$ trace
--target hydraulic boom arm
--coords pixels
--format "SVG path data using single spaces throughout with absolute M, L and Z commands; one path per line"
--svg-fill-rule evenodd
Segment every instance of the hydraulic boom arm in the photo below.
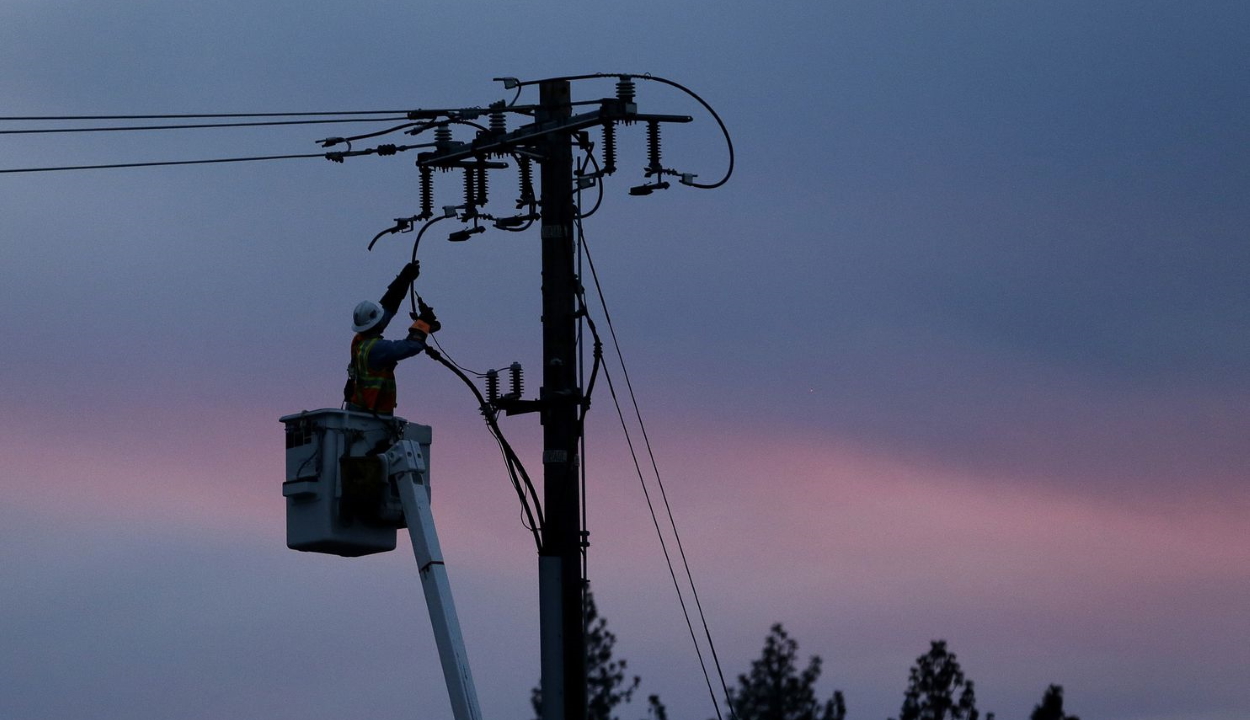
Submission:
M 430 506 L 430 489 L 426 481 L 426 465 L 419 444 L 412 440 L 402 440 L 386 452 L 389 477 L 396 482 L 420 575 L 455 720 L 481 720 L 481 714 L 450 586 Z

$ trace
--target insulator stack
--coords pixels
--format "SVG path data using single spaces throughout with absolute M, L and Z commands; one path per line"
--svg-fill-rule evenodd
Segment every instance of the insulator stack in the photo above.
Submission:
M 491 112 L 489 116 L 489 129 L 492 134 L 504 134 L 507 132 L 506 121 L 506 115 L 504 111 L 505 105 L 503 101 L 499 101 L 491 105 Z
M 494 403 L 499 399 L 499 378 L 497 370 L 492 369 L 487 371 L 486 376 L 487 398 L 489 402 Z
M 514 362 L 509 366 L 510 380 L 510 395 L 519 399 L 523 394 L 523 371 L 520 362 Z
M 475 167 L 464 167 L 464 203 L 466 212 L 470 212 L 478 205 L 475 201 L 477 187 Z
M 533 184 L 533 171 L 531 159 L 521 156 L 518 161 L 520 192 L 520 197 L 517 203 L 517 208 L 519 209 L 535 202 L 535 198 Z
M 654 121 L 649 121 L 647 131 L 648 159 L 647 175 L 658 174 L 662 171 L 661 163 L 660 126 L 658 122 Z
M 445 150 L 449 147 L 452 141 L 452 132 L 449 126 L 445 125 L 441 125 L 435 128 L 435 144 L 438 149 Z
M 603 169 L 604 174 L 611 174 L 615 172 L 616 168 L 616 147 L 615 124 L 610 122 L 603 125 Z
M 636 92 L 635 84 L 632 78 L 626 77 L 621 77 L 616 84 L 617 99 L 624 103 L 634 103 Z
M 427 166 L 420 166 L 420 205 L 421 209 L 420 218 L 425 219 L 432 217 L 433 213 L 433 171 L 431 167 Z
M 488 185 L 488 171 L 486 167 L 477 168 L 476 177 L 476 205 L 483 206 L 487 203 Z

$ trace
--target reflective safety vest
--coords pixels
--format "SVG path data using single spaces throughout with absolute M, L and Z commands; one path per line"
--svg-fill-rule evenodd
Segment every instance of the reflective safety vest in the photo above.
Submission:
M 368 359 L 370 352 L 380 336 L 366 337 L 357 333 L 352 342 L 352 376 L 354 383 L 354 391 L 350 402 L 354 406 L 381 414 L 391 415 L 396 407 L 397 389 L 393 366 L 383 369 L 374 369 L 369 366 Z

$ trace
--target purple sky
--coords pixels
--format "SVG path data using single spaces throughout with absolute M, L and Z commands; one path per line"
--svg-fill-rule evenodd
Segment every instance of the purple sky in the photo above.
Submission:
M 705 2 L 604 5 L 468 2 L 416 8 L 412 2 L 114 3 L 12 0 L 0 8 L 2 115 L 292 111 L 483 105 L 505 96 L 490 77 L 648 71 L 692 86 L 720 111 L 736 140 L 738 169 L 724 189 L 629 197 L 645 152 L 640 130 L 622 134 L 623 169 L 586 229 L 727 675 L 745 671 L 775 621 L 826 662 L 819 692 L 843 689 L 854 720 L 897 714 L 911 661 L 943 637 L 976 683 L 981 709 L 1024 719 L 1050 682 L 1065 685 L 1069 711 L 1090 719 L 1231 720 L 1250 716 L 1250 283 L 1250 53 L 1244 40 L 1250 9 L 1235 2 Z M 409 235 L 364 250 L 373 234 L 418 209 L 412 157 L 0 176 L 0 568 L 0 718 L 450 717 L 414 564 L 404 552 L 352 561 L 284 549 L 281 414 L 336 404 L 346 361 L 350 307 L 379 293 L 407 257 Z M 437 365 L 418 358 L 400 368 L 400 414 L 435 426 L 435 508 L 486 718 L 521 718 L 537 675 L 537 566 L 499 459 L 465 389 Z M 589 429 L 591 580 L 623 654 L 678 720 L 705 720 L 713 714 L 607 393 L 596 399 Z M 469 367 L 538 366 L 538 236 L 491 233 L 451 246 L 437 227 L 422 244 L 422 292 L 440 310 L 443 346 Z M 338 127 L 67 136 L 0 136 L 0 168 L 310 152 Z M 715 127 L 690 100 L 647 83 L 638 92 L 646 111 L 696 114 L 698 122 L 666 134 L 665 162 L 713 180 L 726 164 Z M 537 433 L 528 418 L 504 424 L 534 468 Z M 577 99 L 608 95 L 611 83 L 576 84 Z M 439 201 L 455 202 L 456 182 L 446 177 Z

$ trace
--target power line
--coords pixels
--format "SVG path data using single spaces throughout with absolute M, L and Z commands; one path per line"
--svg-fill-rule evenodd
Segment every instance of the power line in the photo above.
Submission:
M 726 143 L 728 152 L 728 167 L 724 175 L 713 183 L 685 182 L 688 186 L 703 189 L 715 189 L 725 184 L 732 175 L 735 163 L 735 154 L 731 137 L 726 126 L 714 108 L 700 96 L 692 90 L 678 82 L 646 73 L 641 74 L 623 73 L 588 73 L 590 74 L 573 75 L 516 82 L 518 88 L 554 80 L 573 81 L 616 78 L 621 79 L 637 79 L 656 82 L 668 85 L 690 96 L 709 112 L 717 124 L 722 133 Z
M 45 128 L 0 130 L 0 135 L 44 134 L 102 132 L 172 130 L 215 128 L 284 126 L 370 122 L 391 122 L 408 120 L 405 115 L 395 117 L 322 119 L 314 120 L 259 121 L 255 122 L 201 123 L 167 125 L 123 126 L 102 126 L 82 128 Z
M 297 154 L 191 160 L 142 162 L 68 166 L 0 169 L 0 174 L 7 174 L 108 169 L 146 167 L 213 164 L 295 159 L 303 159 L 314 158 L 327 159 L 329 154 L 323 153 L 312 153 L 310 154 Z
M 477 400 L 490 432 L 499 445 L 504 457 L 510 479 L 517 494 L 528 524 L 523 523 L 532 534 L 538 551 L 542 551 L 542 538 L 541 533 L 544 522 L 542 507 L 535 488 L 523 465 L 499 427 L 495 415 L 494 409 L 469 378 L 453 363 L 433 348 L 427 347 L 425 353 L 430 357 L 446 367 L 466 384 Z
M 722 717 L 700 646 L 697 640 L 689 612 L 674 569 L 672 560 L 662 533 L 658 520 L 637 456 L 619 401 L 611 375 L 605 365 L 604 373 L 615 408 L 641 485 L 671 578 L 678 596 L 679 603 L 693 643 L 718 720 Z
M 731 717 L 736 720 L 736 712 L 728 701 L 729 693 L 719 659 L 677 527 L 632 385 L 591 255 L 585 240 L 580 218 L 577 223 L 579 243 L 585 255 L 621 368 L 657 483 L 677 545 L 679 553 L 722 689 L 727 699 L 727 708 Z M 688 612 L 639 462 L 620 406 L 612 379 L 605 364 L 604 372 L 643 492 L 685 617 L 718 719 L 722 717 Z
M 168 114 L 130 115 L 77 115 L 55 116 L 0 116 L 0 121 L 75 121 L 163 119 L 235 118 L 258 117 L 307 117 L 328 116 L 406 114 L 409 110 L 401 109 L 399 110 L 375 110 L 328 112 L 306 112 L 284 113 L 273 112 L 253 113 Z

